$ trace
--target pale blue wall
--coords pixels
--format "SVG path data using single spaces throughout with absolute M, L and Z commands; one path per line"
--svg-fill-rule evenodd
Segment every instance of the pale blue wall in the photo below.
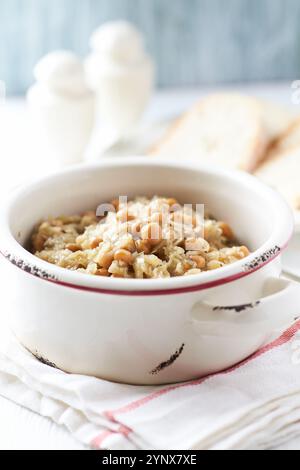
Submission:
M 300 78 L 300 0 L 0 0 L 0 79 L 5 80 L 10 93 L 22 93 L 32 81 L 32 66 L 46 52 L 55 48 L 69 48 L 83 55 L 88 51 L 87 44 L 90 32 L 102 22 L 109 19 L 126 18 L 136 23 L 145 33 L 150 51 L 156 58 L 159 74 L 159 84 L 177 86 L 243 80 L 255 80 L 287 78 L 292 79 Z

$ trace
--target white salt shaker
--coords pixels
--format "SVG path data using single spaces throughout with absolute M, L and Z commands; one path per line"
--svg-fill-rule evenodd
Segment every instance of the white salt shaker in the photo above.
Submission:
M 47 146 L 47 153 L 54 157 L 60 165 L 74 164 L 82 161 L 85 149 L 90 138 L 94 123 L 94 95 L 90 90 L 85 82 L 84 69 L 83 65 L 77 56 L 70 52 L 61 50 L 50 53 L 40 60 L 33 71 L 37 82 L 28 90 L 27 97 L 29 106 L 33 113 L 38 131 L 42 133 L 42 139 Z
M 154 78 L 154 64 L 144 49 L 143 38 L 139 31 L 131 24 L 125 21 L 116 21 L 106 23 L 93 33 L 90 42 L 92 52 L 86 60 L 85 66 L 87 82 L 96 95 L 98 122 L 114 135 L 119 138 L 126 137 L 137 125 L 148 103 L 153 88 Z

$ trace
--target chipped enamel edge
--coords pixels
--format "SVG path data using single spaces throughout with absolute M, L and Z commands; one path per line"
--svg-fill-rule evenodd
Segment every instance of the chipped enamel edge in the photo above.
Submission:
M 152 375 L 156 375 L 161 372 L 168 367 L 170 367 L 181 355 L 182 354 L 185 347 L 185 343 L 182 343 L 182 344 L 179 349 L 176 350 L 174 354 L 172 354 L 168 360 L 162 362 L 149 373 Z

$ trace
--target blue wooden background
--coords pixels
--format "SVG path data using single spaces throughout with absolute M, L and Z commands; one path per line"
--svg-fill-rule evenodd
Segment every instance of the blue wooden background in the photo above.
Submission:
M 36 61 L 45 53 L 56 48 L 67 48 L 75 51 L 84 56 L 88 50 L 88 39 L 93 29 L 106 20 L 125 18 L 131 20 L 144 31 L 150 52 L 155 57 L 158 67 L 158 81 L 160 86 L 185 86 L 220 82 L 274 79 L 296 79 L 300 77 L 300 0 L 0 0 L 0 79 L 5 80 L 9 94 L 22 94 L 32 81 L 32 69 Z

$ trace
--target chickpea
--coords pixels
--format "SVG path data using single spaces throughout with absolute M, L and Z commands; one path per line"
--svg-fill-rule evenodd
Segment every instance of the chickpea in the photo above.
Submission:
M 227 238 L 228 240 L 232 240 L 234 239 L 234 235 L 232 230 L 228 224 L 224 222 L 221 222 L 219 225 L 219 226 L 222 230 L 222 232 L 223 236 Z
M 141 237 L 143 240 L 147 240 L 150 245 L 155 245 L 159 243 L 161 241 L 162 237 L 162 232 L 161 228 L 158 223 L 152 222 L 142 227 L 141 232 Z
M 91 249 L 95 249 L 95 248 L 99 247 L 100 244 L 103 240 L 100 238 L 95 238 L 91 243 Z
M 136 236 L 140 233 L 141 227 L 141 222 L 139 221 L 135 221 L 130 224 L 130 232 L 135 236 Z
M 123 249 L 118 249 L 114 254 L 114 260 L 119 261 L 121 261 L 127 264 L 127 265 L 131 265 L 133 263 L 134 259 L 134 258 L 131 252 L 127 250 Z
M 167 204 L 171 207 L 176 205 L 176 206 L 178 205 L 178 201 L 174 198 L 169 198 L 167 199 L 166 200 Z
M 54 219 L 50 220 L 50 225 L 53 226 L 62 227 L 63 225 L 63 221 L 60 219 Z
M 240 248 L 240 252 L 241 252 L 243 256 L 241 257 L 245 257 L 249 256 L 250 253 L 248 248 L 245 246 L 241 246 Z
M 66 249 L 67 249 L 73 252 L 76 252 L 81 250 L 81 248 L 78 244 L 70 243 L 66 245 Z
M 109 252 L 100 253 L 97 260 L 97 264 L 106 269 L 108 269 L 112 263 L 114 259 L 114 256 L 112 252 L 111 251 L 107 251 Z
M 189 261 L 185 261 L 183 264 L 183 268 L 185 272 L 189 271 L 190 269 L 191 271 L 192 265 Z
M 108 270 L 104 268 L 101 268 L 97 270 L 95 274 L 98 276 L 107 277 L 109 277 L 110 274 L 109 274 Z
M 33 246 L 35 251 L 39 252 L 43 250 L 44 248 L 45 242 L 47 237 L 46 237 L 40 233 L 38 233 L 33 239 Z
M 185 248 L 186 250 L 197 251 L 208 252 L 210 248 L 210 246 L 208 242 L 205 239 L 201 238 L 187 238 L 185 242 Z
M 122 278 L 126 278 L 129 277 L 128 266 L 124 261 L 120 261 L 114 260 L 109 269 L 109 273 L 113 276 L 112 277 Z
M 210 238 L 211 231 L 210 228 L 204 226 L 204 238 L 205 240 L 209 240 Z
M 190 256 L 190 259 L 195 262 L 198 269 L 204 269 L 206 264 L 206 261 L 204 257 L 199 255 L 194 255 Z
M 201 270 L 196 268 L 195 269 L 191 269 L 184 274 L 185 276 L 188 275 L 195 275 L 201 273 Z
M 207 265 L 208 270 L 214 270 L 222 267 L 223 266 L 222 262 L 215 260 L 211 260 L 213 261 L 209 261 Z

